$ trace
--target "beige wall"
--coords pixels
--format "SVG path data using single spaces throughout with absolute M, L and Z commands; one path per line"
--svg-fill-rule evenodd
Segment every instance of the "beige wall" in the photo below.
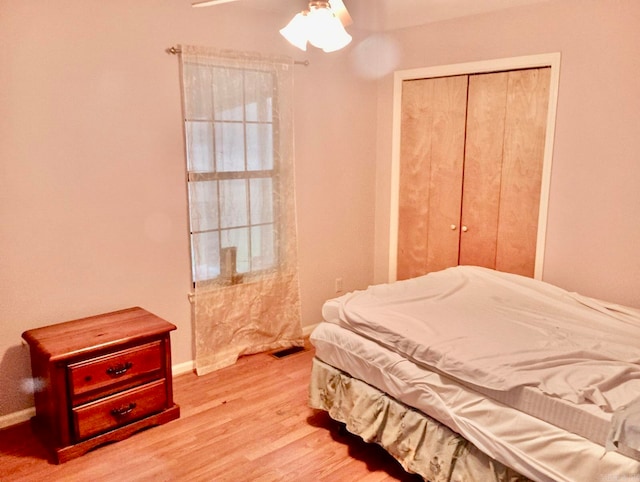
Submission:
M 560 81 L 543 279 L 571 290 L 640 308 L 640 136 L 638 132 L 640 125 L 640 28 L 640 3 L 636 0 L 561 0 L 397 31 L 390 37 L 402 54 L 397 69 L 405 69 L 561 51 Z M 378 150 L 375 279 L 379 282 L 387 279 L 388 261 L 389 178 L 390 172 L 393 79 L 389 76 L 380 81 L 378 97 Z
M 342 276 L 346 290 L 368 285 L 372 278 L 374 206 L 375 122 L 361 122 L 375 118 L 375 85 L 357 79 L 348 68 L 349 51 L 327 55 L 316 52 L 303 53 L 287 44 L 277 32 L 291 16 L 246 11 L 239 4 L 192 10 L 187 0 L 3 0 L 0 4 L 0 312 L 0 417 L 33 405 L 26 382 L 31 374 L 27 350 L 21 345 L 21 333 L 27 329 L 136 305 L 143 307 L 178 325 L 172 336 L 174 364 L 192 360 L 192 340 L 189 302 L 190 273 L 178 58 L 164 52 L 167 47 L 180 43 L 285 54 L 312 62 L 309 67 L 295 66 L 296 167 L 303 325 L 318 323 L 322 301 L 334 295 L 334 279 Z
M 640 3 L 636 0 L 556 0 L 528 7 L 397 31 L 391 37 L 396 48 L 362 44 L 360 36 L 345 51 L 328 55 L 311 50 L 305 54 L 287 45 L 276 32 L 290 15 L 250 14 L 234 3 L 207 9 L 191 9 L 187 0 L 0 0 L 0 337 L 0 417 L 33 405 L 25 383 L 31 373 L 20 335 L 26 329 L 139 304 L 176 324 L 179 330 L 172 335 L 174 364 L 192 360 L 191 320 L 187 294 L 190 288 L 183 145 L 177 59 L 163 50 L 179 42 L 285 54 L 312 61 L 309 67 L 295 67 L 296 167 L 303 325 L 318 323 L 322 301 L 334 295 L 334 278 L 343 277 L 346 291 L 386 280 L 392 91 L 390 75 L 376 83 L 359 74 L 376 66 L 402 69 L 561 51 L 562 62 L 544 278 L 566 288 L 640 307 L 640 165 L 639 161 L 640 96 L 636 94 L 640 77 Z

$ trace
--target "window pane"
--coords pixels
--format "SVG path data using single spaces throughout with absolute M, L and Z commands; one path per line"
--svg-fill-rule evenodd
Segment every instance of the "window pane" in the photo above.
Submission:
M 218 229 L 218 202 L 217 181 L 200 181 L 198 182 L 189 182 L 189 197 L 191 221 L 191 231 L 194 232 Z
M 267 224 L 269 225 L 255 226 L 251 228 L 252 267 L 253 270 L 269 269 L 276 266 L 275 241 L 274 224 Z
M 191 172 L 214 172 L 213 151 L 213 128 L 211 123 L 205 122 L 192 122 L 186 121 L 187 143 L 187 152 L 188 170 Z
M 238 121 L 243 121 L 243 109 L 244 105 L 243 94 L 243 74 L 241 70 L 226 68 L 213 68 L 213 92 L 214 112 L 215 120 Z
M 273 222 L 273 187 L 272 178 L 259 178 L 250 180 L 251 224 L 261 224 Z
M 273 77 L 272 73 L 258 71 L 245 71 L 245 93 L 246 115 L 246 121 L 272 122 L 272 117 Z
M 247 144 L 247 169 L 251 171 L 256 170 L 269 170 L 273 169 L 273 136 L 271 124 L 246 124 Z
M 212 76 L 211 67 L 199 65 L 191 63 L 185 63 L 183 72 L 185 85 L 185 109 L 187 120 L 213 120 L 212 111 Z
M 233 180 L 221 180 L 219 185 L 220 193 L 220 224 L 221 228 L 226 228 L 244 226 L 248 225 L 247 204 L 247 182 L 243 179 Z
M 220 273 L 220 255 L 218 231 L 210 233 L 196 233 L 191 235 L 192 249 L 192 268 L 195 281 L 201 281 L 218 277 Z
M 216 164 L 218 172 L 241 171 L 245 171 L 244 156 L 244 146 L 243 125 L 240 123 L 215 123 L 216 159 Z
M 221 233 L 221 240 L 223 248 L 235 246 L 237 248 L 236 269 L 237 273 L 246 273 L 250 271 L 249 254 L 249 228 L 242 228 L 240 229 L 223 230 Z
M 187 166 L 190 173 L 212 173 L 198 178 L 208 180 L 188 181 L 188 187 L 192 249 L 192 268 L 195 282 L 225 276 L 221 272 L 225 248 L 235 248 L 236 272 L 243 273 L 275 268 L 278 262 L 276 219 L 278 206 L 274 196 L 274 181 L 270 176 L 276 162 L 274 150 L 277 141 L 273 123 L 276 82 L 273 72 L 186 63 L 184 69 L 187 151 Z M 272 171 L 265 173 L 255 171 Z

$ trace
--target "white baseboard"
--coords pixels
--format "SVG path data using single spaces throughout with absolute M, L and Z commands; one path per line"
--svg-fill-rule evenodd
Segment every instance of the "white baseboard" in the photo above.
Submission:
M 303 335 L 304 337 L 308 337 L 311 333 L 319 324 L 320 323 L 316 323 L 316 324 L 305 326 L 303 328 Z
M 11 413 L 0 417 L 0 429 L 1 429 L 20 423 L 27 421 L 35 415 L 35 407 L 31 407 L 26 409 L 16 412 Z
M 174 377 L 182 374 L 191 372 L 195 370 L 195 363 L 193 360 L 189 361 L 178 364 L 172 366 L 172 374 Z

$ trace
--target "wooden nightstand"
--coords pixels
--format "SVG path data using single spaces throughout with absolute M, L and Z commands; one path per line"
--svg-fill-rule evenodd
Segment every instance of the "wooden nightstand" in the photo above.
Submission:
M 56 463 L 62 463 L 105 443 L 121 440 L 144 428 L 164 423 L 179 417 L 179 407 L 173 403 L 171 363 L 170 332 L 177 327 L 143 309 L 138 307 L 26 331 L 22 336 L 30 346 L 31 363 L 34 380 L 36 413 L 32 425 L 47 447 L 51 448 Z

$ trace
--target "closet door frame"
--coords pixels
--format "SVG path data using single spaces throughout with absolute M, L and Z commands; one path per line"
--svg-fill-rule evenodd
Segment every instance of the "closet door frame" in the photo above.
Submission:
M 464 75 L 532 68 L 551 67 L 543 166 L 540 199 L 534 275 L 534 279 L 542 279 L 543 272 L 549 195 L 558 93 L 559 88 L 560 52 L 544 54 L 489 60 L 396 71 L 394 75 L 393 124 L 392 141 L 389 252 L 389 282 L 396 281 L 397 275 L 398 228 L 399 200 L 401 122 L 402 114 L 402 87 L 403 81 L 447 76 Z

